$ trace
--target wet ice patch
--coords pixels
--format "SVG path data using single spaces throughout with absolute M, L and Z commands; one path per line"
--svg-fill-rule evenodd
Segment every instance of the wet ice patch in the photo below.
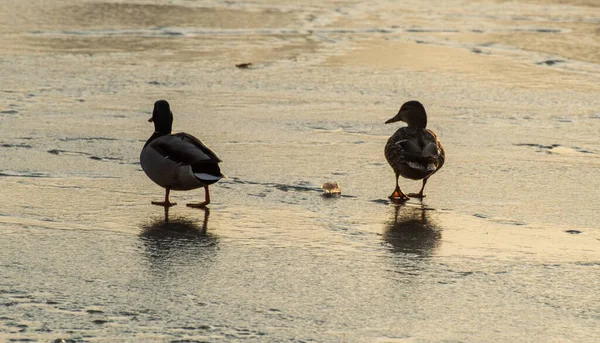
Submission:
M 28 144 L 21 143 L 13 144 L 6 143 L 2 143 L 1 145 L 0 143 L 0 147 L 9 148 L 24 148 L 28 149 L 32 148 L 32 146 Z
M 0 177 L 23 177 L 40 178 L 44 178 L 51 177 L 49 174 L 40 172 L 24 171 L 14 171 L 2 170 L 4 171 L 0 171 Z
M 543 61 L 535 63 L 538 65 L 552 66 L 559 63 L 563 63 L 567 62 L 565 60 L 557 59 L 550 59 Z
M 522 146 L 536 148 L 536 152 L 542 152 L 550 154 L 565 155 L 578 155 L 587 154 L 596 155 L 600 155 L 600 153 L 592 150 L 575 146 L 570 147 L 566 147 L 559 144 L 555 144 L 547 145 L 532 143 L 518 143 L 514 146 Z
M 61 138 L 58 140 L 63 141 L 113 141 L 117 140 L 116 138 L 102 137 L 69 137 L 65 138 Z
M 78 156 L 82 156 L 80 155 L 86 156 L 91 155 L 88 153 L 75 151 L 71 151 L 58 149 L 52 149 L 47 151 L 48 153 L 56 155 L 65 155 Z
M 91 153 L 77 151 L 73 151 L 58 149 L 52 149 L 47 151 L 49 153 L 54 155 L 75 156 L 85 156 L 93 160 L 102 161 L 123 161 L 123 159 L 118 157 L 102 156 L 98 156 L 90 154 Z

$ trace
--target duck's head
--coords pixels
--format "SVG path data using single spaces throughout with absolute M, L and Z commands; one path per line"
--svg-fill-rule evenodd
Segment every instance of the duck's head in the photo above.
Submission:
M 394 117 L 390 119 L 385 122 L 386 124 L 395 122 L 400 121 L 407 123 L 408 127 L 421 128 L 426 128 L 427 122 L 427 117 L 425 109 L 423 105 L 418 101 L 413 100 L 407 102 L 402 105 L 398 113 Z
M 155 102 L 153 111 L 152 116 L 148 121 L 154 123 L 155 129 L 156 132 L 170 134 L 172 130 L 173 115 L 170 109 L 169 103 L 165 100 L 159 100 Z

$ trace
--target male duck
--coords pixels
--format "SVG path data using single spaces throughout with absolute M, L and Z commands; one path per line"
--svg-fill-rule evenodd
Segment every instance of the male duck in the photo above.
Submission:
M 152 201 L 152 204 L 169 207 L 177 204 L 169 201 L 169 190 L 189 190 L 204 187 L 205 191 L 205 201 L 200 203 L 186 204 L 190 207 L 202 208 L 210 203 L 210 198 L 208 186 L 226 176 L 220 172 L 218 163 L 222 162 L 214 152 L 195 137 L 186 133 L 179 133 L 171 134 L 172 128 L 173 116 L 168 102 L 164 100 L 157 100 L 154 105 L 152 116 L 148 121 L 154 123 L 155 131 L 145 144 L 140 154 L 140 164 L 145 173 L 153 182 L 166 189 L 164 202 Z
M 423 193 L 427 179 L 443 166 L 445 159 L 445 152 L 435 133 L 430 130 L 426 129 L 427 121 L 427 116 L 423 105 L 417 101 L 408 101 L 402 105 L 398 113 L 392 118 L 386 121 L 386 124 L 399 121 L 404 121 L 408 125 L 399 129 L 389 138 L 385 147 L 385 157 L 395 173 L 396 179 L 396 187 L 390 198 L 394 200 L 406 201 L 410 197 L 421 198 L 426 197 Z M 404 194 L 398 184 L 399 174 L 405 178 L 416 180 L 423 179 L 422 187 L 419 193 Z

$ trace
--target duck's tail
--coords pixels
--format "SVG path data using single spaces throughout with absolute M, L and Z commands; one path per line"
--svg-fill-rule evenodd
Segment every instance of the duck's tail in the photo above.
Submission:
M 195 177 L 204 183 L 209 184 L 214 183 L 223 178 L 227 178 L 227 176 L 221 172 L 219 167 L 217 163 L 197 163 L 192 166 L 192 171 Z
M 436 160 L 438 155 L 438 151 L 437 146 L 433 143 L 429 143 L 425 145 L 422 149 L 417 145 L 410 141 L 404 141 L 402 145 L 404 150 L 402 154 L 406 162 L 411 168 L 424 171 L 428 171 L 432 172 L 437 169 Z

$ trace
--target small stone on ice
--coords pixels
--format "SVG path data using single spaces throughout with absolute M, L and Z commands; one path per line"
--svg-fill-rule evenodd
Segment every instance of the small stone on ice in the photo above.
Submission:
M 341 195 L 341 190 L 337 182 L 333 181 L 335 182 L 327 182 L 322 185 L 322 189 L 324 190 L 324 195 L 327 196 Z

